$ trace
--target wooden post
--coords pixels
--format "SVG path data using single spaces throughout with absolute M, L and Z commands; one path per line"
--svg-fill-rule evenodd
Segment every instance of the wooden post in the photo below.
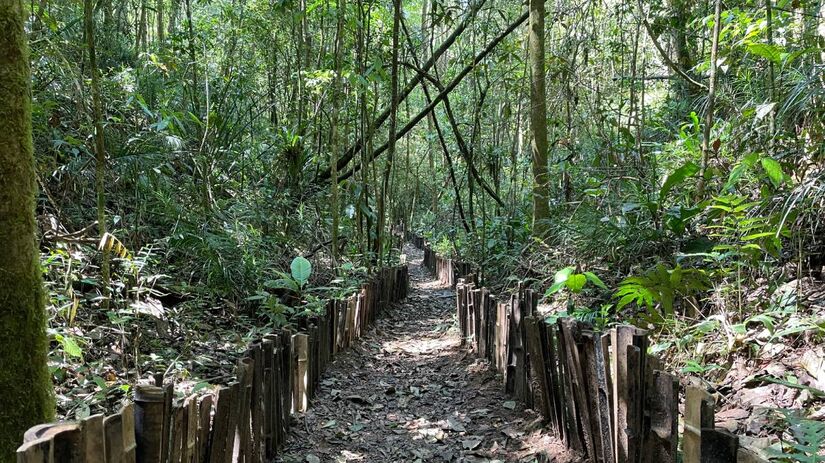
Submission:
M 567 318 L 559 319 L 560 337 L 564 339 L 566 363 L 571 390 L 571 398 L 575 407 L 575 426 L 571 426 L 571 434 L 574 430 L 581 436 L 580 440 L 583 444 L 581 450 L 586 451 L 589 458 L 594 458 L 595 454 L 594 443 L 590 425 L 591 421 L 590 414 L 582 370 L 582 361 L 575 338 L 578 328 L 577 321 Z
M 677 463 L 677 450 L 678 394 L 678 379 L 674 376 L 656 369 L 652 373 L 652 387 L 648 388 L 648 395 L 646 400 L 650 423 L 650 431 L 645 435 L 642 461 L 660 463 Z
M 198 413 L 198 430 L 196 457 L 195 462 L 200 463 L 204 463 L 208 462 L 209 449 L 210 445 L 211 415 L 213 406 L 214 396 L 211 394 L 204 396 L 200 399 Z
M 199 418 L 198 397 L 193 395 L 187 398 L 184 403 L 185 415 L 185 433 L 183 437 L 183 462 L 190 463 L 196 460 L 198 448 Z
M 295 350 L 294 360 L 295 362 L 295 374 L 293 398 L 293 412 L 306 412 L 308 404 L 307 390 L 308 374 L 308 336 L 305 334 L 297 334 L 292 337 Z
M 265 386 L 264 370 L 265 366 L 262 342 L 255 342 L 250 347 L 249 352 L 252 362 L 252 372 L 250 396 L 252 456 L 251 457 L 256 461 L 262 460 L 265 447 L 263 441 L 265 423 L 264 412 Z
M 614 462 L 613 447 L 610 424 L 611 411 L 608 396 L 608 384 L 605 375 L 605 363 L 600 335 L 591 331 L 584 331 L 582 335 L 585 350 L 588 390 L 592 413 L 591 417 L 592 423 L 591 427 L 594 437 L 594 445 L 597 453 L 595 460 L 610 463 Z
M 268 337 L 263 340 L 262 347 L 263 371 L 263 385 L 262 389 L 263 397 L 263 425 L 264 453 L 265 457 L 269 459 L 274 458 L 274 449 L 273 445 L 274 439 L 273 422 L 275 413 L 275 409 L 273 397 L 274 372 L 274 341 Z
M 17 457 L 17 463 L 53 463 L 55 462 L 53 454 L 53 442 L 51 436 L 47 436 L 32 441 L 23 443 L 16 451 Z
M 456 319 L 458 320 L 459 330 L 459 344 L 462 348 L 465 344 L 465 329 L 464 308 L 464 301 L 465 283 L 464 279 L 460 279 L 456 286 Z
M 540 325 L 540 331 L 543 350 L 546 354 L 545 361 L 545 368 L 548 372 L 548 388 L 550 389 L 551 409 L 554 416 L 553 419 L 557 436 L 566 443 L 567 438 L 565 430 L 565 423 L 563 389 L 560 370 L 561 364 L 556 346 L 556 326 L 547 324 L 543 322 Z
M 481 289 L 477 288 L 471 292 L 472 304 L 472 319 L 473 323 L 471 327 L 473 343 L 473 350 L 478 357 L 483 356 L 481 349 L 481 329 L 483 325 L 482 314 L 483 312 L 481 306 L 482 298 Z
M 135 416 L 135 429 L 137 445 L 137 460 L 141 462 L 167 462 L 167 454 L 164 449 L 165 412 L 166 397 L 164 388 L 146 384 L 137 384 L 134 390 Z
M 645 365 L 646 345 L 645 332 L 632 326 L 622 325 L 617 328 L 611 334 L 614 360 L 612 364 L 615 370 L 613 375 L 614 381 L 614 440 L 616 459 L 617 463 L 635 463 L 639 457 L 639 453 L 641 445 L 641 427 L 643 414 Z
M 66 422 L 58 422 L 38 425 L 31 428 L 24 433 L 23 443 L 18 450 L 18 460 L 23 456 L 28 459 L 34 459 L 41 454 L 48 442 L 51 447 L 50 451 L 53 456 L 55 462 L 78 463 L 92 462 L 100 458 L 103 452 L 102 440 L 100 440 L 101 446 L 99 455 L 84 453 L 84 439 L 82 423 Z M 102 415 L 97 415 L 102 421 Z M 43 458 L 48 457 L 44 453 Z M 32 445 L 26 444 L 35 443 Z
M 183 461 L 186 433 L 186 408 L 180 403 L 173 405 L 172 418 L 172 445 L 170 453 L 170 463 L 178 463 Z
M 703 387 L 696 385 L 692 385 L 687 388 L 686 392 L 684 425 L 683 448 L 683 463 L 705 463 L 703 452 L 703 429 L 713 429 L 715 425 L 714 420 L 714 400 Z
M 534 391 L 534 395 L 537 393 L 541 401 L 539 405 L 542 414 L 548 422 L 554 423 L 555 419 L 555 415 L 553 407 L 553 398 L 552 383 L 547 366 L 549 361 L 548 356 L 549 352 L 546 349 L 546 343 L 542 340 L 544 333 L 543 327 L 544 323 L 543 319 L 539 317 L 530 317 L 525 322 L 527 347 L 528 357 L 530 361 L 532 376 L 536 381 L 540 390 Z
M 234 445 L 234 428 L 230 428 L 231 424 L 231 417 L 236 406 L 233 402 L 236 390 L 235 383 L 230 386 L 221 387 L 218 392 L 216 406 L 210 433 L 211 435 L 208 456 L 209 463 L 223 463 L 231 458 L 231 453 L 227 458 L 226 453 L 227 444 L 231 435 L 232 448 Z
M 239 360 L 237 370 L 237 376 L 239 380 L 240 393 L 239 394 L 240 398 L 237 428 L 238 443 L 236 446 L 237 450 L 236 455 L 237 461 L 245 461 L 252 457 L 253 446 L 252 445 L 252 415 L 254 367 L 254 359 L 246 357 Z
M 103 423 L 105 439 L 105 457 L 104 461 L 107 463 L 120 463 L 125 462 L 124 433 L 123 424 L 123 416 L 119 413 L 104 417 Z
M 502 376 L 505 385 L 507 382 L 507 364 L 509 356 L 507 342 L 509 331 L 509 304 L 502 302 L 498 302 L 496 308 L 496 324 L 495 345 L 496 357 L 495 364 L 497 369 Z

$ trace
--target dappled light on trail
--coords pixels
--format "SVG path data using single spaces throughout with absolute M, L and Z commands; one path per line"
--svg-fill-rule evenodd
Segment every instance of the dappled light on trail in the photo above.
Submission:
M 501 379 L 493 373 L 486 363 L 459 349 L 459 337 L 454 325 L 455 297 L 453 289 L 435 282 L 421 265 L 421 251 L 407 247 L 413 288 L 407 300 L 388 311 L 353 349 L 336 357 L 321 381 L 320 390 L 306 414 L 300 416 L 279 462 L 337 462 L 358 461 L 381 462 L 416 462 L 573 461 L 560 442 L 543 426 L 540 415 L 502 394 Z

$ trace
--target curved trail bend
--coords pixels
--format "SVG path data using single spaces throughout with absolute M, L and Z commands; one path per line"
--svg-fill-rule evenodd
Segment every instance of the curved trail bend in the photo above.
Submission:
M 293 427 L 279 462 L 450 462 L 573 461 L 560 442 L 541 426 L 541 416 L 504 395 L 501 380 L 480 360 L 459 349 L 459 337 L 454 327 L 455 295 L 453 290 L 434 281 L 421 264 L 423 252 L 408 245 L 405 249 L 410 263 L 411 289 L 408 299 L 384 313 L 374 326 L 351 350 L 339 354 L 324 374 L 318 394 L 307 412 Z

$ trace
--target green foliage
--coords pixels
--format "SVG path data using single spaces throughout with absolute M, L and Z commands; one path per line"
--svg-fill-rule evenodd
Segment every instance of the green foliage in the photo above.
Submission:
M 770 449 L 772 461 L 800 463 L 812 463 L 825 462 L 825 455 L 821 454 L 825 444 L 825 422 L 804 418 L 800 410 L 777 409 L 780 416 L 779 423 L 790 436 L 790 440 L 784 441 L 781 450 Z
M 588 282 L 602 289 L 606 290 L 607 288 L 600 278 L 593 273 L 588 271 L 582 272 L 577 272 L 577 267 L 567 267 L 556 272 L 554 279 L 554 283 L 545 293 L 546 298 L 566 288 L 568 290 L 574 294 L 580 293 Z
M 645 322 L 658 325 L 662 323 L 665 318 L 673 317 L 675 304 L 683 298 L 697 294 L 710 288 L 707 274 L 704 270 L 693 268 L 683 268 L 678 264 L 671 269 L 662 264 L 658 264 L 640 276 L 628 277 L 621 282 L 613 297 L 618 300 L 616 307 L 618 311 L 626 306 L 633 304 L 647 311 L 639 316 Z
M 299 286 L 303 287 L 309 279 L 312 272 L 312 267 L 310 262 L 302 256 L 296 256 L 291 263 L 290 268 L 292 277 Z

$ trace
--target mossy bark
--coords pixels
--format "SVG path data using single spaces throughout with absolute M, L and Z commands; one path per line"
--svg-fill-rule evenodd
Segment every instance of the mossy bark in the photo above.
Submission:
M 45 331 L 44 291 L 38 259 L 34 210 L 36 189 L 31 127 L 30 65 L 24 25 L 25 14 L 22 0 L 0 0 L 0 244 L 0 365 L 0 463 L 17 461 L 13 451 L 22 443 L 23 433 L 31 426 L 53 419 L 54 408 L 52 386 L 47 367 L 47 343 Z

